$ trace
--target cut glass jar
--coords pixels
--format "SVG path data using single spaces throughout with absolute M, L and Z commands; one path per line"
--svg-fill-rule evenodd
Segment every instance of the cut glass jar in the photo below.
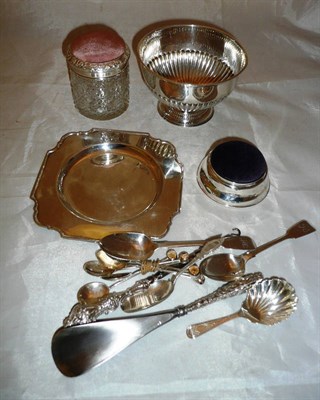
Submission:
M 90 31 L 76 37 L 68 46 L 66 56 L 70 81 L 74 104 L 80 113 L 89 118 L 97 120 L 107 120 L 117 117 L 125 112 L 129 104 L 129 64 L 130 50 L 123 40 L 116 32 L 109 28 Z

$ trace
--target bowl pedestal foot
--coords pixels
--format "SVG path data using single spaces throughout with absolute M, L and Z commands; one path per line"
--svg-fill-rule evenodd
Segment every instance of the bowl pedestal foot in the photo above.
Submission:
M 183 111 L 177 108 L 168 105 L 162 102 L 158 102 L 158 111 L 161 116 L 162 117 L 169 122 L 173 124 L 185 127 L 191 127 L 201 125 L 209 121 L 212 117 L 214 113 L 214 107 L 202 110 L 192 111 Z

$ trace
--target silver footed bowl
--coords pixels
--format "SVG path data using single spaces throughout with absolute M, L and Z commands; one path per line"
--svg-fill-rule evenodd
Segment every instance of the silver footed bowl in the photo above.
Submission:
M 171 123 L 186 127 L 201 125 L 212 118 L 214 111 L 214 106 L 220 102 L 231 93 L 236 84 L 237 78 L 247 65 L 247 53 L 235 38 L 223 31 L 214 27 L 189 24 L 191 25 L 177 25 L 164 27 L 146 34 L 139 42 L 137 50 L 137 56 L 139 65 L 144 82 L 158 100 L 158 112 L 165 119 Z

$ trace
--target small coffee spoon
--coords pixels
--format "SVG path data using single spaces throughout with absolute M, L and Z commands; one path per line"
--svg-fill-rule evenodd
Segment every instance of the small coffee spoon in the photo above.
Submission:
M 108 286 L 103 283 L 99 282 L 91 282 L 84 285 L 78 290 L 77 297 L 78 302 L 84 305 L 89 306 L 96 306 L 109 296 L 110 290 Z
M 298 238 L 310 234 L 316 230 L 306 221 L 302 220 L 288 229 L 285 235 L 275 239 L 242 254 L 238 255 L 223 253 L 214 255 L 205 259 L 200 265 L 200 272 L 207 277 L 215 280 L 228 281 L 233 280 L 241 276 L 245 273 L 245 268 L 246 262 L 261 252 L 276 244 L 288 239 Z
M 140 273 L 140 270 L 136 270 L 125 276 L 118 279 L 109 286 L 102 282 L 90 282 L 84 285 L 78 290 L 77 295 L 77 299 L 79 303 L 85 306 L 93 307 L 97 306 L 102 303 L 106 299 L 107 299 L 110 294 L 110 289 L 128 280 L 134 276 Z

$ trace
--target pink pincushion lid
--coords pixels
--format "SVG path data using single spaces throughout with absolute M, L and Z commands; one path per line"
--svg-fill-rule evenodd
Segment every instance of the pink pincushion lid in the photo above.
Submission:
M 113 29 L 108 28 L 98 30 L 85 33 L 77 37 L 71 44 L 71 51 L 74 56 L 83 61 L 97 63 L 101 63 L 111 61 L 121 56 L 125 50 L 125 43 L 121 37 Z

